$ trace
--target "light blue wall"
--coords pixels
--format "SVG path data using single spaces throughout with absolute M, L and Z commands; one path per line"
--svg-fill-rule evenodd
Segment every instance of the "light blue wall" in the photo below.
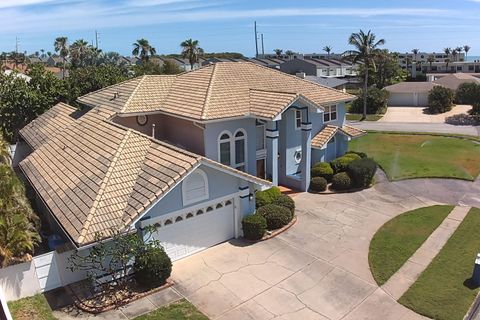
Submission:
M 201 202 L 189 204 L 188 206 L 193 206 L 200 203 L 226 196 L 230 194 L 238 192 L 240 186 L 249 185 L 241 179 L 212 168 L 201 165 L 199 168 L 205 172 L 208 178 L 209 192 L 209 199 L 200 201 Z M 180 210 L 184 209 L 182 197 L 182 183 L 180 183 L 172 190 L 147 213 L 145 218 L 152 218 Z M 250 207 L 245 208 L 241 208 L 241 211 L 253 213 L 255 200 L 249 202 Z M 250 186 L 250 192 L 254 194 L 253 186 Z
M 252 117 L 247 119 L 239 119 L 219 122 L 211 123 L 207 123 L 205 126 L 204 136 L 205 142 L 205 156 L 215 161 L 219 161 L 218 152 L 218 142 L 219 136 L 223 131 L 228 130 L 233 136 L 238 129 L 244 129 L 247 134 L 247 138 L 246 142 L 247 146 L 247 166 L 246 171 L 252 175 L 256 175 L 256 121 Z

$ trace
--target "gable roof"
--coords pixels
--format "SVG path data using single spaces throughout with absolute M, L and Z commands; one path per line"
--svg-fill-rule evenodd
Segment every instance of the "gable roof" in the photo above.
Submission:
M 464 83 L 480 83 L 480 79 L 469 74 L 463 73 L 454 73 L 445 76 L 435 81 L 436 84 L 439 84 L 443 86 L 453 90 L 457 90 L 460 85 Z
M 76 245 L 81 246 L 94 242 L 98 232 L 104 237 L 110 236 L 113 230 L 126 230 L 149 207 L 163 196 L 189 173 L 203 163 L 213 166 L 258 185 L 269 185 L 268 182 L 186 151 L 106 120 L 116 113 L 112 110 L 96 108 L 88 112 L 63 130 L 60 130 L 20 163 L 20 167 L 30 182 L 61 226 Z
M 306 80 L 314 82 L 327 87 L 333 88 L 347 84 L 348 82 L 347 80 L 338 78 L 330 77 L 332 78 L 326 78 L 314 76 L 308 76 L 309 75 L 305 76 Z
M 270 120 L 283 111 L 275 103 L 277 99 L 273 93 L 303 96 L 319 107 L 334 103 L 353 100 L 355 97 L 337 90 L 319 85 L 279 71 L 249 62 L 218 62 L 193 71 L 171 76 L 144 76 L 82 96 L 77 101 L 94 107 L 107 105 L 116 109 L 118 113 L 155 112 L 162 112 L 199 121 L 203 121 L 246 116 L 264 117 L 269 98 L 275 105 L 268 112 Z M 258 99 L 261 94 L 266 102 L 261 109 L 255 109 L 256 101 L 250 101 L 251 97 Z M 250 95 L 252 90 L 259 91 L 255 96 Z M 120 97 L 114 98 L 115 92 L 120 93 Z M 289 107 L 285 103 L 284 108 Z
M 431 91 L 435 86 L 436 84 L 432 82 L 401 82 L 385 87 L 384 89 L 391 93 L 427 93 Z
M 366 134 L 366 132 L 357 128 L 351 126 L 345 125 L 341 127 L 336 126 L 332 125 L 327 125 L 313 137 L 311 143 L 312 148 L 321 149 L 329 142 L 336 133 L 340 132 L 352 138 L 356 138 L 362 136 Z
M 74 123 L 75 119 L 73 116 L 77 109 L 64 103 L 58 103 L 36 119 L 32 121 L 20 130 L 20 134 L 24 140 L 28 143 L 28 145 L 34 149 L 39 148 L 47 140 L 53 137 L 57 133 L 66 127 Z

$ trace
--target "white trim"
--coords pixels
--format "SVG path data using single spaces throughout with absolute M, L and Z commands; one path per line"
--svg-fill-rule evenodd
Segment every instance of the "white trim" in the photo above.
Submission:
M 312 124 L 310 123 L 306 124 L 302 123 L 301 128 L 303 130 L 311 130 L 312 128 Z
M 209 186 L 208 177 L 206 173 L 203 170 L 198 168 L 199 169 L 194 170 L 188 177 L 186 177 L 182 183 L 182 202 L 184 206 L 199 202 L 203 200 L 209 199 Z M 193 174 L 199 174 L 202 176 L 204 184 L 205 192 L 205 194 L 200 197 L 193 199 L 187 199 L 186 189 L 188 186 L 188 179 L 191 178 Z
M 329 105 L 325 107 L 324 106 L 323 122 L 326 123 L 328 123 L 339 120 L 338 119 L 338 104 L 331 104 L 333 105 Z M 332 115 L 331 107 L 335 106 L 335 112 L 336 116 L 335 119 L 332 120 L 331 113 Z M 325 121 L 325 115 L 329 114 L 329 120 L 327 121 Z M 327 112 L 328 111 L 330 112 Z
M 256 160 L 258 160 L 265 159 L 267 156 L 267 149 L 260 149 L 262 150 L 257 150 L 256 153 Z
M 279 136 L 279 130 L 271 131 L 266 130 L 266 137 L 271 138 L 278 138 Z
M 201 164 L 219 171 L 247 181 L 261 187 L 260 190 L 264 190 L 269 188 L 273 185 L 271 183 L 267 181 L 263 184 L 260 183 L 254 179 L 248 177 L 236 172 L 228 170 L 224 168 L 223 169 L 221 165 L 215 165 L 213 161 L 214 160 L 207 159 L 209 160 L 204 159 L 200 160 Z M 236 170 L 234 169 L 232 168 L 232 170 Z
M 233 137 L 232 133 L 228 130 L 221 131 L 217 138 L 217 146 L 218 156 L 217 161 L 222 164 L 226 165 L 231 166 L 232 162 L 232 137 Z M 229 150 L 230 156 L 230 163 L 226 164 L 225 162 L 225 164 L 221 162 L 221 151 L 220 144 L 226 142 L 227 142 L 227 139 L 221 139 L 221 137 L 225 134 L 229 135 L 228 142 L 229 142 L 230 146 Z
M 297 109 L 292 109 L 294 112 L 294 126 L 296 131 L 297 131 L 301 130 L 302 126 L 302 114 L 301 110 Z M 300 120 L 300 126 L 298 126 L 298 120 Z M 297 117 L 298 113 L 300 116 L 301 117 Z
M 233 152 L 233 158 L 230 160 L 233 160 L 233 168 L 237 169 L 238 171 L 238 168 L 243 166 L 244 168 L 244 172 L 248 172 L 248 136 L 246 130 L 242 128 L 238 128 L 235 132 L 232 138 L 233 138 L 233 148 L 231 149 Z M 244 162 L 243 162 L 239 164 L 236 163 L 236 156 L 237 152 L 236 147 L 236 141 L 239 140 L 244 140 L 244 151 L 243 149 L 244 155 Z M 237 138 L 236 136 L 238 132 L 242 132 L 243 136 Z

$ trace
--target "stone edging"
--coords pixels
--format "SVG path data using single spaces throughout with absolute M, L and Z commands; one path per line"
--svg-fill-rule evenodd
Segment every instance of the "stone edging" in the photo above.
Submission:
M 277 236 L 278 235 L 284 232 L 294 225 L 297 221 L 297 216 L 295 215 L 290 222 L 286 225 L 279 229 L 273 230 L 269 235 L 267 230 L 267 233 L 262 239 L 258 240 L 250 240 L 243 237 L 241 238 L 245 241 L 251 243 L 255 243 L 265 241 Z
M 319 192 L 311 191 L 307 191 L 310 193 L 314 194 L 327 195 L 343 193 L 351 193 L 360 191 L 372 188 L 375 184 L 376 183 L 372 183 L 372 184 L 368 186 L 363 188 L 359 188 L 344 190 L 332 190 L 328 185 L 327 190 Z

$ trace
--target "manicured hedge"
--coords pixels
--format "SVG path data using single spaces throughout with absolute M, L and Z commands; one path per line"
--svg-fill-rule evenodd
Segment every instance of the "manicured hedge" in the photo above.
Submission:
M 295 213 L 295 203 L 293 199 L 290 196 L 283 194 L 277 198 L 274 202 L 273 204 L 281 206 L 287 208 L 291 213 L 291 217 L 292 219 Z
M 448 88 L 440 86 L 435 86 L 430 92 L 428 98 L 428 110 L 431 114 L 444 113 L 449 111 L 452 109 L 454 98 L 454 91 Z
M 355 160 L 357 160 L 361 158 L 358 154 L 350 153 L 349 153 L 334 160 L 330 162 L 332 169 L 333 169 L 335 173 L 344 172 L 345 172 L 349 163 Z
M 135 278 L 138 283 L 147 287 L 155 287 L 163 285 L 170 276 L 172 269 L 172 264 L 170 259 L 162 247 L 150 247 L 143 253 L 135 258 L 134 268 Z
M 257 209 L 268 204 L 272 204 L 276 199 L 282 195 L 282 194 L 279 188 L 275 186 L 263 191 L 258 191 L 255 193 L 256 199 L 256 207 Z
M 327 181 L 331 181 L 331 180 L 333 176 L 334 172 L 331 166 L 328 162 L 319 162 L 315 164 L 311 170 L 311 176 L 312 178 L 317 177 L 322 177 L 326 179 Z
M 348 175 L 352 178 L 354 187 L 361 188 L 367 187 L 371 184 L 377 168 L 377 164 L 374 160 L 367 158 L 357 160 L 353 161 L 348 165 L 347 170 Z
M 288 224 L 292 219 L 291 211 L 285 207 L 273 204 L 269 204 L 261 207 L 257 210 L 257 214 L 263 216 L 266 220 L 268 230 L 273 230 L 278 229 Z
M 242 225 L 243 233 L 245 238 L 251 240 L 261 240 L 264 235 L 266 231 L 267 227 L 267 223 L 265 217 L 258 214 L 254 214 L 244 217 L 242 221 Z
M 327 187 L 327 183 L 328 183 L 326 179 L 322 177 L 315 177 L 311 179 L 310 186 L 311 191 L 318 192 L 325 191 Z
M 342 172 L 335 174 L 332 179 L 332 189 L 340 191 L 347 190 L 351 188 L 352 186 L 352 180 L 346 172 Z
M 361 157 L 359 158 L 367 158 L 368 156 L 367 154 L 363 152 L 353 151 L 347 151 L 345 155 L 355 154 L 359 156 Z

